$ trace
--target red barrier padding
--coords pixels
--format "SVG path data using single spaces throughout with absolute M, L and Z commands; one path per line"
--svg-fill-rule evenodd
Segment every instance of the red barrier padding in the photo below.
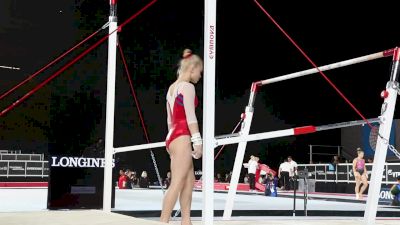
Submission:
M 214 190 L 220 190 L 218 191 L 225 190 L 229 190 L 229 183 L 214 183 Z M 250 190 L 249 185 L 250 184 L 239 183 L 237 189 L 239 191 L 248 191 Z M 202 187 L 202 182 L 200 181 L 196 181 L 194 185 L 194 188 L 199 189 L 203 188 Z
M 26 187 L 48 187 L 48 182 L 0 182 L 0 187 L 12 188 L 15 187 L 21 188 Z

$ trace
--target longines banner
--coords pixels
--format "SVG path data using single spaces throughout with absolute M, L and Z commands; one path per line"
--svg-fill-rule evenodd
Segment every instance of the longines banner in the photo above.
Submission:
M 94 158 L 74 157 L 61 157 L 53 156 L 51 161 L 51 167 L 75 167 L 84 168 L 103 167 L 104 169 L 105 163 L 105 159 L 103 158 Z M 114 160 L 113 158 L 112 167 L 116 166 L 115 165 Z
M 49 157 L 49 166 L 50 172 L 48 194 L 48 209 L 80 209 L 84 208 L 89 209 L 98 209 L 102 208 L 103 194 L 105 160 L 100 153 L 99 151 L 92 154 L 86 153 L 80 156 L 72 155 L 62 155 L 54 154 Z M 114 199 L 114 193 L 115 187 L 113 184 L 112 188 L 113 192 L 112 199 Z M 111 167 L 115 166 L 114 159 Z M 114 176 L 114 181 L 116 180 Z
M 0 161 L 0 176 L 27 176 L 25 177 L 34 176 L 48 176 L 49 172 L 48 162 L 46 161 L 41 162 L 21 161 L 15 161 L 11 160 L 9 161 Z M 65 167 L 88 168 L 102 168 L 105 166 L 105 162 L 104 158 L 95 158 L 73 157 L 59 157 L 55 156 L 51 157 L 50 166 L 53 167 Z M 113 167 L 115 166 L 114 159 L 111 166 Z

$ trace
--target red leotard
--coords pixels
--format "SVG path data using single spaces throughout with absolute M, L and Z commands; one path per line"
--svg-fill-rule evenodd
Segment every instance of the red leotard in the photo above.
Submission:
M 167 108 L 168 106 L 171 114 L 170 117 L 170 129 L 168 134 L 166 138 L 166 147 L 168 151 L 169 147 L 169 146 L 171 142 L 180 136 L 185 135 L 191 135 L 188 125 L 187 117 L 186 113 L 187 109 L 185 106 L 185 104 L 191 104 L 189 103 L 184 101 L 184 95 L 185 91 L 179 91 L 177 86 L 177 92 L 175 93 L 178 93 L 173 104 L 173 107 L 171 107 L 172 102 L 167 100 Z M 194 96 L 194 105 L 196 108 L 198 104 L 198 100 L 196 96 Z M 181 88 L 184 88 L 189 84 L 186 82 L 181 82 L 186 84 Z M 176 84 L 176 86 L 178 85 L 180 84 Z M 193 113 L 195 112 L 190 112 Z

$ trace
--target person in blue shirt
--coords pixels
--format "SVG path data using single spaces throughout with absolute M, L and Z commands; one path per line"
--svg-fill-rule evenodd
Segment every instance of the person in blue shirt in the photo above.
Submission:
M 264 184 L 265 182 L 265 194 L 266 196 L 277 197 L 277 190 L 278 182 L 278 178 L 273 176 L 270 172 L 265 179 Z
M 398 176 L 397 179 L 397 184 L 394 184 L 391 189 L 391 191 L 390 189 L 392 195 L 394 195 L 393 201 L 392 202 L 392 206 L 400 206 L 400 176 Z

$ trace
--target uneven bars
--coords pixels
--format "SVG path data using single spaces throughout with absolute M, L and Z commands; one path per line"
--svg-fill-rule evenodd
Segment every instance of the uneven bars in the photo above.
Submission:
M 234 144 L 241 142 L 248 141 L 254 141 L 274 138 L 287 136 L 304 134 L 340 128 L 367 124 L 367 122 L 363 120 L 355 120 L 357 121 L 352 121 L 336 123 L 332 124 L 317 126 L 309 126 L 299 127 L 281 130 L 275 131 L 265 132 L 243 136 L 238 133 L 223 135 L 215 137 L 215 142 L 216 146 Z M 165 147 L 165 142 L 156 142 L 154 143 L 137 145 L 124 147 L 114 148 L 114 154 L 124 152 L 142 150 L 148 149 L 155 148 Z M 381 120 L 378 118 L 367 119 L 371 123 L 376 123 Z
M 346 127 L 361 125 L 365 125 L 367 122 L 364 120 L 356 120 L 358 121 L 353 121 L 337 123 L 334 124 L 324 125 L 316 127 L 316 131 L 321 131 L 334 129 Z M 380 122 L 380 119 L 378 118 L 374 118 L 372 119 L 368 119 L 368 122 L 372 124 L 372 123 L 376 123 Z
M 385 57 L 392 56 L 394 51 L 394 49 L 390 49 L 388 50 L 382 51 L 380 52 L 367 55 L 355 58 L 334 63 L 319 67 L 318 67 L 320 71 L 325 71 L 343 67 L 359 63 L 373 60 Z M 291 79 L 300 77 L 320 72 L 315 68 L 311 69 L 310 69 L 297 72 L 284 75 L 256 82 L 259 86 L 273 83 Z
M 143 144 L 137 145 L 124 147 L 114 148 L 114 154 L 117 153 L 133 151 L 148 149 L 155 148 L 165 147 L 166 146 L 165 142 L 157 142 L 148 144 Z
M 229 138 L 219 139 L 221 140 L 216 139 L 217 146 L 222 145 L 235 144 L 241 142 L 255 141 L 264 139 L 268 139 L 288 136 L 305 134 L 328 130 L 360 125 L 364 125 L 368 122 L 364 120 L 355 120 L 357 121 L 352 121 L 336 123 L 332 124 L 318 126 L 314 126 L 310 125 L 310 126 L 299 127 L 282 130 L 266 132 L 248 135 Z M 375 123 L 380 121 L 379 118 L 375 118 L 367 120 L 371 123 Z

